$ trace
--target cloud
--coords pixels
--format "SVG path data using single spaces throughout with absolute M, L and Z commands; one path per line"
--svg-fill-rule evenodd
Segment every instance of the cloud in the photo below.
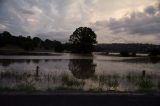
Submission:
M 145 13 L 149 13 L 147 14 L 152 15 L 156 14 L 158 8 L 156 8 L 153 6 L 147 6 L 149 7 L 145 8 L 145 11 L 144 9 Z
M 31 10 L 22 9 L 21 11 L 23 14 L 27 14 L 34 15 L 35 13 Z
M 96 32 L 98 36 L 98 42 L 118 42 L 129 41 L 129 35 L 133 34 L 136 36 L 140 35 L 144 35 L 159 34 L 159 26 L 160 20 L 159 16 L 160 6 L 151 5 L 158 0 L 150 1 L 152 0 L 123 0 L 119 1 L 115 0 L 60 0 L 0 0 L 0 31 L 5 30 L 9 31 L 15 35 L 22 35 L 26 36 L 29 35 L 33 37 L 38 36 L 43 38 L 54 39 L 64 41 L 68 40 L 71 33 L 78 27 L 83 26 L 92 27 Z M 149 38 L 154 41 L 155 37 L 147 37 L 147 42 Z M 143 11 L 139 11 L 147 5 L 148 5 Z M 136 7 L 137 11 L 132 12 Z M 125 36 L 120 35 L 119 33 L 125 34 Z M 146 40 L 143 36 L 141 38 Z M 128 36 L 128 39 L 124 38 Z M 141 41 L 143 40 L 138 40 Z
M 70 35 L 70 32 L 65 32 L 59 31 L 61 32 L 57 31 L 53 31 L 55 32 L 40 33 L 35 36 L 39 36 L 41 39 L 46 40 L 44 39 L 57 40 L 57 39 L 60 40 L 61 42 L 65 42 L 64 43 L 68 41 L 68 35 Z
M 115 43 L 119 42 L 124 43 L 153 43 L 160 44 L 159 42 L 160 40 L 160 3 L 152 3 L 154 4 L 150 5 L 143 6 L 143 8 L 132 10 L 125 11 L 124 15 L 121 18 L 117 17 L 113 17 L 111 16 L 110 18 L 103 20 L 96 21 L 95 23 L 91 23 L 92 28 L 96 31 L 99 36 L 98 39 L 100 40 L 101 38 L 101 42 L 108 43 Z M 119 10 L 117 11 L 122 11 L 120 10 Z M 118 13 L 123 13 L 121 12 L 120 12 Z
M 157 5 L 153 5 L 155 6 L 147 6 L 144 10 L 143 12 L 135 12 L 137 11 L 128 14 L 123 17 L 124 18 L 118 19 L 114 18 L 110 18 L 109 21 L 97 22 L 95 23 L 96 27 L 97 25 L 103 27 L 101 26 L 106 27 L 107 27 L 115 33 L 126 32 L 130 34 L 148 35 L 155 34 L 160 34 L 160 10 Z
M 59 35 L 59 39 L 56 40 L 62 39 L 63 36 L 66 35 L 69 37 L 66 32 L 73 32 L 77 27 L 82 26 L 87 26 L 88 24 L 89 17 L 90 12 L 85 10 L 88 10 L 89 8 L 86 4 L 85 6 L 86 0 L 77 0 L 79 1 L 71 0 L 18 0 L 20 1 L 14 0 L 7 0 L 2 2 L 4 3 L 0 5 L 0 24 L 1 24 L 7 28 L 4 30 L 7 30 L 16 35 L 22 34 L 27 36 L 28 35 L 34 36 L 40 34 L 47 34 L 51 32 L 54 33 L 53 36 Z M 64 35 L 61 34 L 57 34 L 57 32 L 60 32 L 64 34 Z M 88 5 L 90 4 L 88 1 Z

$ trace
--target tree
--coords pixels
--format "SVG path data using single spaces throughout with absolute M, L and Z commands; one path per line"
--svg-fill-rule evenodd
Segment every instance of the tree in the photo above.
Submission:
M 62 52 L 63 50 L 63 46 L 61 42 L 54 40 L 53 43 L 54 47 L 54 51 L 57 52 Z
M 36 48 L 40 48 L 42 44 L 43 41 L 39 38 L 38 37 L 34 37 L 33 40 L 34 45 Z
M 157 48 L 151 48 L 153 49 L 149 50 L 149 56 L 158 56 L 160 52 Z
M 26 37 L 23 43 L 23 49 L 27 51 L 30 51 L 34 50 L 34 44 L 30 36 L 27 36 L 27 39 Z
M 50 50 L 54 48 L 53 41 L 52 41 L 48 39 L 47 39 L 44 41 L 44 45 L 43 45 L 46 50 Z
M 31 38 L 31 36 L 29 36 L 25 37 L 21 35 L 17 36 L 12 36 L 14 35 L 10 34 L 10 32 L 5 31 L 2 33 L 0 33 L 0 48 L 3 47 L 12 46 L 19 47 L 27 51 L 31 51 L 35 49 L 40 49 L 45 50 L 43 49 L 50 50 L 55 50 L 55 52 L 62 52 L 64 49 L 63 45 L 64 46 L 60 41 L 58 41 L 54 40 L 54 41 L 47 39 L 44 41 L 42 40 L 38 37 Z
M 72 52 L 81 53 L 88 53 L 93 51 L 94 46 L 97 42 L 96 39 L 96 35 L 92 29 L 87 27 L 80 27 L 76 29 L 70 37 L 69 42 L 70 43 L 72 47 L 71 50 Z

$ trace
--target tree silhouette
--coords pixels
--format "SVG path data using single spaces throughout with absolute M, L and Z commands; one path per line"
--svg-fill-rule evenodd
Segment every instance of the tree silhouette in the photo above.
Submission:
M 39 38 L 38 37 L 34 37 L 33 40 L 34 46 L 37 48 L 41 48 L 42 44 L 43 41 Z
M 34 49 L 34 45 L 30 36 L 27 36 L 27 37 L 23 43 L 23 49 L 27 51 L 35 50 Z
M 38 37 L 31 38 L 31 36 L 29 36 L 25 37 L 21 35 L 17 36 L 13 36 L 10 32 L 6 31 L 2 32 L 4 33 L 0 33 L 0 49 L 1 47 L 12 46 L 19 47 L 25 50 L 26 51 L 31 51 L 35 49 L 48 50 L 54 50 L 56 52 L 62 52 L 63 50 L 63 44 L 59 41 L 54 40 L 54 41 L 47 39 L 44 41 L 42 40 Z
M 62 52 L 63 50 L 63 46 L 61 42 L 55 40 L 53 41 L 54 47 L 54 51 L 57 52 Z
M 92 29 L 87 27 L 80 27 L 76 29 L 70 37 L 69 42 L 70 43 L 72 47 L 71 51 L 73 52 L 80 53 L 88 53 L 93 51 L 94 44 L 98 43 L 97 42 L 96 39 L 96 35 Z

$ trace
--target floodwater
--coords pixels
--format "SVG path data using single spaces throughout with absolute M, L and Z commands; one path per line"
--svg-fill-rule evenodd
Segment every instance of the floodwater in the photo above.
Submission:
M 95 53 L 92 55 L 82 55 L 67 53 L 61 53 L 51 56 L 0 56 L 0 88 L 2 87 L 15 88 L 21 84 L 26 85 L 26 84 L 34 86 L 38 90 L 42 90 L 44 91 L 49 89 L 53 90 L 64 87 L 66 88 L 83 89 L 84 91 L 91 90 L 95 90 L 108 91 L 112 90 L 117 91 L 128 91 L 147 90 L 151 90 L 160 91 L 160 59 L 157 57 L 152 58 L 147 56 L 137 57 L 126 57 L 110 56 L 102 55 Z M 68 76 L 66 79 L 66 75 Z

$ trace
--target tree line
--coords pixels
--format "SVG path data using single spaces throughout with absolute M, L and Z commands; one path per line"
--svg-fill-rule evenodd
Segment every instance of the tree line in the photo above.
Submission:
M 147 53 L 152 56 L 155 56 L 160 54 L 160 45 L 150 44 L 133 43 L 128 44 L 126 43 L 127 44 L 123 43 L 113 43 L 111 44 L 99 44 L 95 47 L 95 51 L 98 52 L 114 53 L 119 53 L 123 56 L 128 56 L 129 54 L 133 56 L 137 53 Z
M 96 35 L 92 29 L 87 27 L 80 27 L 76 29 L 70 37 L 67 43 L 63 44 L 59 41 L 55 40 L 51 40 L 47 39 L 43 41 L 39 37 L 35 37 L 31 38 L 30 36 L 25 37 L 23 36 L 13 36 L 10 32 L 6 31 L 5 31 L 2 33 L 0 33 L 0 47 L 5 47 L 7 45 L 11 45 L 19 47 L 25 50 L 26 51 L 31 51 L 35 49 L 46 50 L 54 50 L 56 52 L 60 52 L 65 51 L 63 50 L 70 51 L 76 53 L 89 53 L 93 51 L 94 49 L 95 44 L 97 43 L 96 39 Z
M 56 52 L 62 52 L 64 50 L 63 45 L 60 41 L 54 40 L 48 40 L 50 39 L 43 40 L 38 37 L 34 37 L 32 38 L 29 36 L 25 37 L 21 35 L 19 36 L 13 36 L 10 32 L 6 31 L 5 31 L 1 33 L 0 34 L 0 47 L 4 47 L 8 45 L 10 45 L 18 47 L 26 51 L 31 51 L 36 49 L 49 50 L 54 50 Z
M 118 52 L 122 54 L 122 55 L 125 54 L 125 55 L 131 53 L 134 55 L 137 53 L 148 53 L 151 55 L 159 55 L 160 53 L 160 45 L 146 44 L 124 44 L 119 43 L 113 44 L 97 44 L 96 37 L 97 39 L 97 36 L 91 28 L 85 27 L 78 27 L 70 36 L 68 42 L 63 44 L 59 41 L 55 40 L 51 40 L 47 39 L 43 40 L 38 37 L 34 37 L 32 38 L 29 36 L 26 37 L 22 36 L 14 36 L 10 33 L 6 31 L 5 31 L 2 33 L 0 33 L 0 47 L 4 47 L 7 45 L 11 45 L 19 47 L 27 51 L 31 51 L 36 49 L 45 50 L 51 50 L 57 52 L 68 51 L 76 53 L 89 53 L 94 51 L 99 52 Z

